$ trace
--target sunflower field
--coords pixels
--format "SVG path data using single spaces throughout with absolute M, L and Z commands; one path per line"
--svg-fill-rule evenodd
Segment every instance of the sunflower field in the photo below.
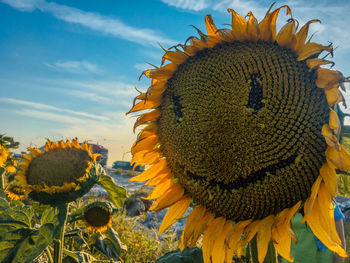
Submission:
M 336 196 L 350 197 L 350 135 L 342 131 L 345 122 L 338 104 L 346 105 L 344 84 L 350 80 L 339 71 L 333 69 L 334 63 L 329 60 L 335 49 L 331 43 L 325 45 L 314 42 L 309 34 L 309 25 L 321 22 L 315 19 L 301 25 L 292 15 L 292 10 L 286 5 L 276 8 L 272 5 L 260 23 L 251 11 L 244 17 L 232 9 L 228 9 L 231 22 L 227 28 L 218 28 L 210 14 L 204 17 L 206 33 L 194 26 L 198 36 L 191 36 L 182 44 L 163 49 L 160 66 L 145 70 L 141 75 L 150 79 L 149 88 L 135 97 L 130 110 L 126 113 L 137 117 L 134 126 L 137 137 L 131 148 L 132 157 L 131 165 L 147 167 L 143 173 L 129 172 L 131 182 L 140 182 L 149 188 L 141 199 L 151 202 L 149 210 L 160 213 L 167 211 L 157 227 L 147 230 L 139 223 L 145 220 L 146 213 L 130 219 L 126 214 L 126 205 L 131 193 L 114 182 L 97 160 L 100 154 L 94 154 L 87 142 L 78 142 L 77 138 L 71 140 L 47 141 L 43 148 L 28 147 L 28 152 L 18 159 L 13 158 L 11 151 L 19 145 L 10 137 L 0 136 L 1 187 L 0 192 L 0 263 L 62 263 L 79 262 L 105 263 L 109 262 L 134 263 L 152 262 L 161 263 L 225 263 L 346 262 L 349 251 L 345 245 L 346 239 L 350 245 L 350 226 L 342 224 L 343 215 L 335 201 Z M 107 192 L 105 199 L 87 194 L 93 186 L 99 186 Z M 280 30 L 276 30 L 276 21 L 281 11 L 290 17 Z M 171 227 L 184 218 L 186 222 L 180 234 Z

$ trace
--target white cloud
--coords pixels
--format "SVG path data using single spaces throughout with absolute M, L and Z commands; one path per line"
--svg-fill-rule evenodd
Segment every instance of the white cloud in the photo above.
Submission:
M 145 63 L 138 63 L 133 66 L 138 70 L 139 70 L 143 72 L 145 70 L 149 69 L 150 67 L 151 66 Z
M 93 73 L 97 74 L 102 72 L 102 71 L 97 65 L 85 60 L 81 60 L 83 61 L 58 61 L 54 64 L 46 63 L 47 66 L 55 70 L 67 72 L 72 73 L 78 73 L 82 74 L 87 73 Z
M 157 42 L 166 45 L 173 45 L 177 43 L 177 41 L 172 40 L 153 30 L 145 28 L 137 28 L 126 24 L 122 21 L 116 18 L 107 17 L 97 13 L 84 11 L 79 9 L 42 0 L 0 0 L 2 2 L 22 11 L 32 11 L 36 9 L 46 13 L 49 13 L 59 19 L 69 23 L 77 24 L 102 33 L 144 45 L 150 45 L 158 46 Z
M 55 116 L 55 113 L 50 113 L 46 111 L 51 111 L 65 113 L 78 116 L 97 120 L 101 120 L 105 121 L 109 119 L 108 118 L 104 116 L 97 115 L 88 113 L 87 112 L 75 111 L 70 109 L 60 108 L 53 106 L 30 101 L 20 100 L 12 98 L 0 98 L 0 101 L 4 103 L 14 104 L 16 105 L 20 105 L 31 108 L 31 109 L 21 109 L 18 113 L 22 112 L 22 111 L 27 113 L 29 112 L 33 112 L 37 110 L 41 110 L 37 112 L 43 115 L 41 116 L 50 116 L 50 114 L 54 114 Z M 67 114 L 62 115 L 62 116 L 75 119 L 74 117 L 67 117 Z
M 210 2 L 207 0 L 161 0 L 162 2 L 167 4 L 171 6 L 174 6 L 178 8 L 191 10 L 195 11 L 199 11 L 205 9 L 209 6 Z

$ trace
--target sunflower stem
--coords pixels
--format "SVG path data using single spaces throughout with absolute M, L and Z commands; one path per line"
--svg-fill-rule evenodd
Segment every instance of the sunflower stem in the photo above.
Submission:
M 68 204 L 64 204 L 59 206 L 59 217 L 63 215 L 63 216 L 60 228 L 58 232 L 58 236 L 56 240 L 54 242 L 54 263 L 62 263 L 63 258 L 64 240 L 64 236 L 66 225 L 67 220 L 68 216 Z
M 0 182 L 0 188 L 4 190 L 5 188 L 5 172 L 6 170 L 4 168 L 0 167 L 0 177 L 1 175 Z

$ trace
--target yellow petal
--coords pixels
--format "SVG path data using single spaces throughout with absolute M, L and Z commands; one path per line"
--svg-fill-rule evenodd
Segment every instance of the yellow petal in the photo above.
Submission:
M 246 30 L 247 30 L 246 34 L 247 40 L 256 42 L 258 40 L 259 34 L 259 25 L 257 20 L 254 16 L 252 12 L 250 11 L 247 15 L 249 18 L 247 24 Z
M 328 191 L 331 195 L 333 197 L 335 197 L 337 190 L 336 180 L 336 176 L 335 169 L 330 167 L 326 162 L 321 168 L 320 170 L 320 174 L 322 177 L 324 181 Z
M 328 146 L 333 147 L 337 147 L 338 150 L 340 150 L 340 148 L 339 143 L 337 138 L 333 133 L 328 124 L 324 124 L 322 127 L 322 134 L 324 137 L 328 145 Z
M 320 88 L 324 89 L 328 89 L 336 87 L 338 87 L 340 84 L 341 83 L 345 81 L 345 79 L 341 72 L 328 69 L 324 68 L 319 68 L 317 71 L 317 76 L 316 85 Z
M 322 65 L 330 64 L 334 65 L 334 62 L 326 60 L 319 58 L 313 58 L 311 59 L 307 59 L 306 62 L 309 68 L 310 73 L 313 69 L 314 69 Z
M 236 250 L 241 237 L 245 228 L 250 224 L 251 224 L 252 220 L 251 219 L 249 220 L 241 221 L 235 224 L 233 227 L 232 233 L 230 233 L 230 236 L 228 240 L 228 248 L 234 251 Z
M 189 215 L 184 229 L 182 233 L 181 240 L 181 251 L 187 246 L 188 242 L 192 236 L 194 231 L 197 226 L 197 223 L 203 218 L 206 211 L 206 208 L 200 204 L 193 209 Z
M 220 233 L 226 221 L 227 220 L 223 217 L 220 217 L 216 218 L 209 224 L 207 229 L 204 234 L 203 239 L 202 247 L 203 253 L 203 257 L 204 263 L 211 263 L 210 257 L 216 236 Z
M 271 237 L 273 241 L 274 246 L 278 254 L 279 254 L 286 259 L 291 262 L 294 260 L 291 257 L 291 244 L 292 232 L 290 227 L 290 223 L 291 219 L 300 207 L 302 201 L 300 201 L 291 208 L 287 208 L 280 212 L 276 217 L 274 224 L 272 228 Z
M 162 61 L 162 65 L 166 59 L 176 64 L 181 64 L 186 61 L 188 57 L 185 53 L 178 51 L 167 51 L 163 56 Z
M 232 13 L 232 32 L 233 38 L 239 41 L 243 41 L 247 39 L 247 37 L 246 33 L 248 29 L 247 28 L 247 21 L 240 15 L 232 9 L 227 9 L 229 13 Z M 252 30 L 252 28 L 249 29 Z
M 40 155 L 41 153 L 42 155 L 42 151 L 40 149 L 32 147 L 28 147 L 28 150 L 31 152 L 34 157 L 36 157 Z
M 337 113 L 331 108 L 329 108 L 330 110 L 329 123 L 329 127 L 333 130 L 334 130 L 335 135 L 338 137 L 340 132 L 341 126 Z
M 218 37 L 219 35 L 218 30 L 215 24 L 214 23 L 211 15 L 206 15 L 205 18 L 205 24 L 208 36 L 214 37 Z
M 16 172 L 16 168 L 15 167 L 11 165 L 12 166 L 7 166 L 6 168 L 6 172 L 9 173 L 15 173 Z
M 282 8 L 286 8 L 286 13 L 288 14 L 286 15 L 291 14 L 291 9 L 286 5 L 285 5 L 268 14 L 267 14 L 263 20 L 259 23 L 260 35 L 260 39 L 267 42 L 272 42 L 275 40 L 276 34 L 276 22 L 279 12 Z
M 327 230 L 331 239 L 335 242 L 341 245 L 341 241 L 337 233 L 335 225 L 334 214 L 334 207 L 332 203 L 332 198 L 326 187 L 325 183 L 321 183 L 317 199 L 320 210 L 319 209 L 319 214 L 321 218 L 321 224 L 323 225 L 323 229 Z
M 160 100 L 155 101 L 147 100 L 142 100 L 134 105 L 129 112 L 125 113 L 128 114 L 134 112 L 140 111 L 148 109 L 153 109 L 159 106 L 161 102 Z
M 148 137 L 137 142 L 133 145 L 131 149 L 131 153 L 134 154 L 139 151 L 146 150 L 153 150 L 156 145 L 158 144 L 158 136 L 154 135 L 149 137 Z
M 162 173 L 164 174 L 160 174 L 152 178 L 143 185 L 148 186 L 154 186 L 158 185 L 166 180 L 173 180 L 173 176 L 172 175 L 167 173 Z
M 313 43 L 309 43 L 303 46 L 301 50 L 298 53 L 298 61 L 301 61 L 306 59 L 316 54 L 318 54 L 324 51 L 332 52 L 333 51 L 333 47 L 331 45 L 327 46 L 324 46 L 320 44 L 312 42 Z
M 296 29 L 295 24 L 295 20 L 291 19 L 290 20 L 287 24 L 283 26 L 277 35 L 276 40 L 279 45 L 285 47 L 291 48 L 295 45 L 296 39 L 295 35 Z
M 144 172 L 137 176 L 130 178 L 129 181 L 135 181 L 140 182 L 148 180 L 156 176 L 161 173 L 170 172 L 169 168 L 167 168 L 167 162 L 165 159 L 161 159 L 146 170 Z M 162 170 L 165 169 L 167 170 Z
M 311 214 L 310 211 L 311 211 L 315 201 L 317 194 L 319 190 L 320 185 L 322 181 L 322 177 L 320 176 L 318 176 L 316 180 L 312 186 L 311 191 L 310 197 L 307 199 L 304 205 L 304 217 L 301 221 L 301 223 L 304 223 Z
M 170 206 L 176 202 L 181 199 L 184 194 L 184 190 L 181 186 L 180 184 L 176 183 L 169 188 L 167 192 L 166 192 L 160 197 L 156 200 L 150 208 L 150 210 L 154 210 L 154 211 L 158 212 L 165 208 Z
M 300 52 L 303 48 L 305 44 L 306 39 L 307 37 L 310 24 L 316 22 L 320 22 L 320 20 L 310 20 L 304 25 L 296 35 L 296 44 L 294 48 L 294 49 L 299 56 Z
M 219 233 L 213 245 L 212 250 L 211 256 L 212 258 L 212 263 L 224 263 L 225 259 L 225 255 L 224 250 L 225 252 L 224 242 L 229 232 L 233 228 L 231 219 L 230 221 L 229 219 L 224 225 L 221 231 L 222 232 L 217 232 Z
M 142 198 L 145 199 L 154 199 L 159 198 L 163 195 L 171 188 L 173 184 L 173 180 L 171 176 L 168 177 L 170 178 L 167 178 L 153 189 L 151 193 L 148 197 Z
M 349 171 L 350 169 L 350 155 L 346 149 L 341 145 L 339 145 L 340 147 L 340 151 L 338 151 L 336 147 L 328 147 L 326 151 L 326 157 L 329 164 L 333 165 L 340 170 L 345 171 Z
M 157 161 L 162 157 L 162 153 L 160 149 L 156 149 L 156 150 L 149 152 L 148 152 L 143 155 L 143 161 L 145 165 L 149 165 L 152 164 Z
M 258 253 L 258 257 L 259 263 L 263 263 L 264 260 L 267 252 L 269 241 L 270 243 L 271 237 L 271 229 L 272 225 L 274 222 L 274 215 L 270 215 L 261 220 L 258 231 L 257 232 L 257 241 Z
M 329 89 L 325 90 L 325 94 L 326 94 L 327 101 L 330 107 L 332 107 L 336 104 L 337 104 L 342 101 L 343 101 L 343 97 L 341 93 L 338 88 L 331 88 L 333 89 Z
M 176 70 L 178 65 L 174 63 L 170 63 L 158 69 L 150 69 L 145 71 L 141 74 L 140 78 L 144 75 L 148 77 L 149 78 L 154 78 L 158 80 L 168 80 L 173 74 Z
M 137 118 L 137 119 L 134 125 L 133 131 L 135 132 L 135 129 L 139 126 L 148 122 L 155 121 L 159 118 L 160 114 L 160 111 L 158 110 L 153 110 L 153 111 L 143 114 Z
M 197 225 L 194 230 L 192 235 L 189 240 L 189 244 L 188 246 L 189 248 L 193 248 L 196 244 L 197 241 L 200 236 L 205 230 L 212 221 L 214 219 L 215 215 L 208 210 L 207 209 L 202 219 L 199 220 Z
M 143 129 L 141 130 L 137 137 L 137 141 L 140 141 L 148 137 L 152 136 L 157 135 L 157 127 L 156 123 L 152 123 L 148 125 Z
M 186 212 L 187 211 L 190 204 L 191 198 L 187 196 L 184 196 L 178 201 L 170 207 L 163 219 L 163 220 L 159 229 L 159 234 L 161 234 L 174 223 L 178 220 L 183 217 L 183 216 Z
M 314 202 L 314 204 L 309 214 L 311 216 L 308 216 L 306 221 L 314 234 L 315 234 L 326 247 L 332 251 L 337 253 L 338 254 L 342 257 L 346 257 L 347 255 L 343 248 L 331 238 L 330 234 L 328 231 L 328 229 L 324 229 L 322 225 L 324 219 L 320 211 L 322 209 L 329 209 L 328 204 L 325 208 L 323 204 L 320 208 L 319 202 Z

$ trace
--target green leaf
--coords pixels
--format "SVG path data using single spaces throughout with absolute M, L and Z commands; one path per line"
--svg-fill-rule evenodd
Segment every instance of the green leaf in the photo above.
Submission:
M 113 179 L 109 176 L 102 174 L 99 179 L 98 184 L 102 186 L 108 193 L 113 203 L 117 208 L 121 208 L 126 197 L 127 192 L 126 189 L 116 184 L 115 183 Z
M 34 231 L 28 228 L 19 228 L 14 230 L 6 232 L 5 234 L 1 236 L 0 247 L 0 262 L 4 263 L 11 262 L 16 253 L 16 249 L 22 240 L 23 240 L 35 232 L 35 229 Z
M 83 206 L 78 209 L 77 209 L 72 213 L 68 215 L 68 218 L 67 220 L 70 224 L 71 223 L 75 221 L 80 220 L 83 218 L 83 213 L 85 206 Z
M 27 224 L 24 223 L 20 221 L 14 220 L 11 218 L 10 218 L 7 220 L 1 219 L 0 222 L 0 233 L 3 233 L 0 235 L 0 239 L 1 241 L 5 239 L 4 238 L 7 232 L 17 229 L 22 228 L 27 228 Z
M 47 223 L 54 223 L 55 219 L 56 220 L 59 210 L 53 207 L 47 207 L 49 208 L 45 209 L 41 216 L 41 225 L 43 225 Z
M 7 203 L 6 199 L 2 198 L 0 198 L 0 210 L 2 210 L 8 208 L 9 206 L 8 201 Z
M 21 221 L 27 225 L 27 227 L 30 227 L 32 218 L 34 214 L 34 210 L 29 207 L 25 206 L 17 206 L 9 209 L 8 210 L 8 215 L 15 220 Z
M 70 251 L 66 249 L 64 249 L 63 252 L 65 254 L 69 257 L 75 260 L 75 262 L 82 263 L 89 263 L 94 261 L 95 259 L 94 257 L 87 253 L 79 251 Z M 70 262 L 67 258 L 65 261 Z
M 45 250 L 48 245 L 52 242 L 53 238 L 54 228 L 53 224 L 49 223 L 44 225 L 39 229 L 39 233 L 36 235 L 31 235 L 23 240 L 16 251 L 15 256 L 12 261 L 12 263 L 30 263 Z
M 108 257 L 115 260 L 118 260 L 122 251 L 123 250 L 127 250 L 127 248 L 119 239 L 116 232 L 111 228 L 108 228 L 108 231 L 106 231 L 105 236 L 99 234 L 95 236 L 95 243 L 93 244 L 97 249 Z
M 195 248 L 191 249 L 187 248 L 182 251 L 182 252 L 178 250 L 166 253 L 165 255 L 155 261 L 155 263 L 203 263 L 203 259 L 202 250 L 199 248 Z
M 341 173 L 337 175 L 338 187 L 338 194 L 345 197 L 350 197 L 350 174 L 348 173 Z

